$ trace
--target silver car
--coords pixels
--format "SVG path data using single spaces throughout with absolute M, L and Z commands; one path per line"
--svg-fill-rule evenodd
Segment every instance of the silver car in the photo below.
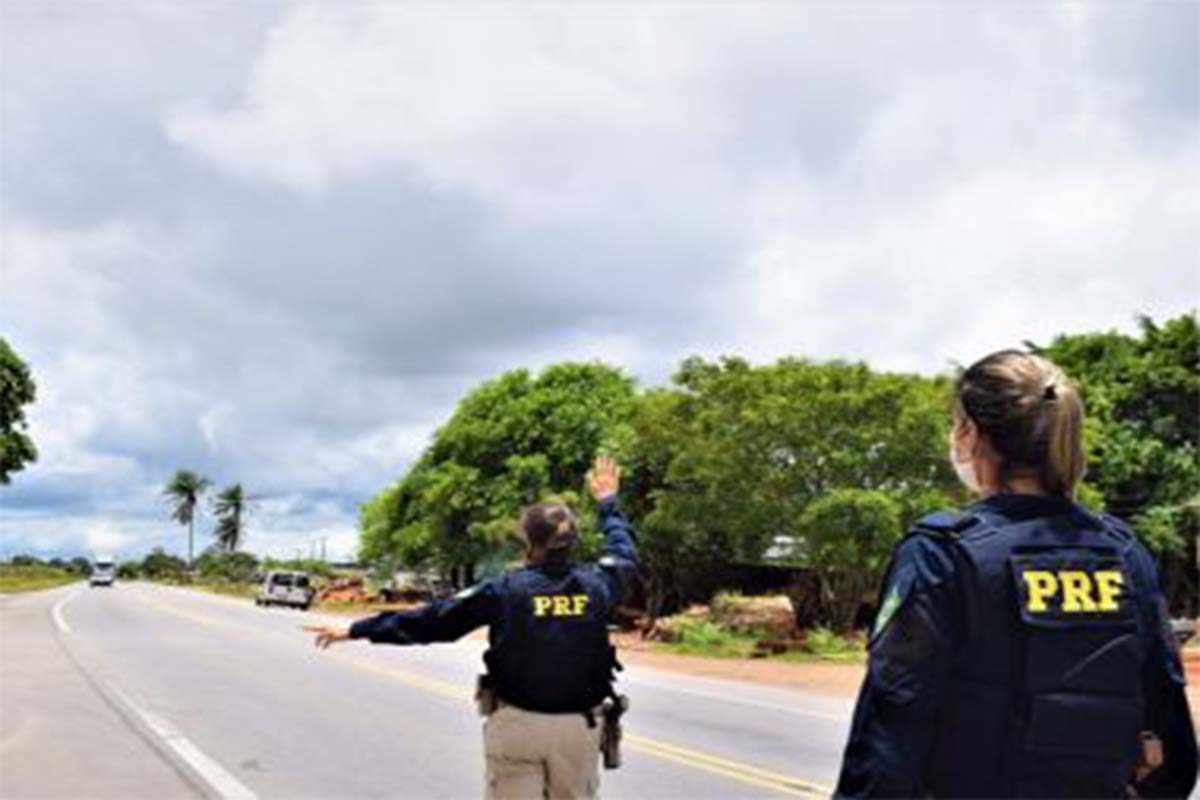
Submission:
M 256 605 L 262 606 L 279 605 L 291 606 L 306 610 L 311 606 L 315 593 L 307 573 L 296 571 L 273 571 L 265 574 L 255 599 Z

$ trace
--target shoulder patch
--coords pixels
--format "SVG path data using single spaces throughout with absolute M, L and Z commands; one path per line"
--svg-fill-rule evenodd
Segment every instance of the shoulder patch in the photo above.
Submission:
M 884 630 L 902 604 L 903 596 L 899 587 L 893 584 L 889 587 L 872 627 L 869 638 L 873 640 Z
M 451 599 L 456 602 L 465 600 L 479 593 L 484 585 L 483 583 L 479 583 L 466 588 L 453 595 Z

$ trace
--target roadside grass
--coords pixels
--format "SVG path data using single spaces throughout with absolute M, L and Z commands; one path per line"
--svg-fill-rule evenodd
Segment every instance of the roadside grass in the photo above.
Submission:
M 82 577 L 76 573 L 51 567 L 0 565 L 0 593 L 15 593 L 42 590 L 81 581 Z
M 757 647 L 759 641 L 770 637 L 766 632 L 749 629 L 733 628 L 708 619 L 681 616 L 671 621 L 670 628 L 677 640 L 654 642 L 652 649 L 659 652 L 698 657 L 766 660 L 803 663 L 824 662 L 859 664 L 864 663 L 866 655 L 864 642 L 856 638 L 841 636 L 827 629 L 817 628 L 806 632 L 803 649 L 795 649 L 780 653 L 767 653 Z

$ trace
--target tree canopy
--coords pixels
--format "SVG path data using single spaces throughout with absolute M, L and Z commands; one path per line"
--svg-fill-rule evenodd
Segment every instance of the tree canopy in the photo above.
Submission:
M 25 408 L 36 400 L 36 387 L 30 370 L 26 363 L 20 359 L 4 338 L 0 336 L 0 486 L 10 482 L 11 476 L 36 460 L 37 452 L 35 444 L 26 432 L 28 425 L 25 415 Z
M 399 564 L 418 568 L 493 567 L 519 554 L 512 525 L 522 505 L 551 497 L 578 501 L 589 461 L 601 450 L 617 455 L 624 465 L 623 505 L 637 526 L 646 603 L 654 615 L 709 596 L 729 582 L 733 570 L 773 562 L 804 571 L 816 584 L 818 601 L 796 611 L 805 621 L 847 627 L 877 585 L 893 545 L 918 516 L 967 501 L 947 460 L 951 378 L 876 371 L 861 363 L 784 358 L 763 366 L 730 357 L 685 359 L 668 386 L 639 391 L 621 370 L 601 364 L 558 364 L 536 374 L 518 368 L 470 390 L 407 473 L 360 508 L 360 558 L 377 566 Z M 1088 410 L 1089 477 L 1080 497 L 1130 520 L 1158 551 L 1179 551 L 1194 545 L 1200 494 L 1200 339 L 1194 313 L 1158 325 L 1144 318 L 1138 335 L 1107 333 L 1061 336 L 1038 350 L 1059 363 L 1078 384 Z M 1175 592 L 1195 583 L 1194 577 L 1173 582 Z
M 577 497 L 592 459 L 599 449 L 616 448 L 628 438 L 627 421 L 634 398 L 633 382 L 618 369 L 599 364 L 564 363 L 549 367 L 538 374 L 519 368 L 475 388 L 462 399 L 450 419 L 435 433 L 427 449 L 403 478 L 360 509 L 360 556 L 370 562 L 390 554 L 411 566 L 432 565 L 444 570 L 461 567 L 469 580 L 476 566 L 500 561 L 520 548 L 514 536 L 514 521 L 522 506 L 564 492 Z

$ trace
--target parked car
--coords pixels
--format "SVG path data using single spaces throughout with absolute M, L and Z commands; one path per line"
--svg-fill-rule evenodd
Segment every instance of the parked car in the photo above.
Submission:
M 255 599 L 256 604 L 261 606 L 278 605 L 292 606 L 306 611 L 311 605 L 315 595 L 308 573 L 297 571 L 272 571 L 265 574 Z
M 94 587 L 99 586 L 110 587 L 114 584 L 116 576 L 116 564 L 112 559 L 106 558 L 100 558 L 93 561 L 91 567 L 91 572 L 89 578 L 89 586 Z

